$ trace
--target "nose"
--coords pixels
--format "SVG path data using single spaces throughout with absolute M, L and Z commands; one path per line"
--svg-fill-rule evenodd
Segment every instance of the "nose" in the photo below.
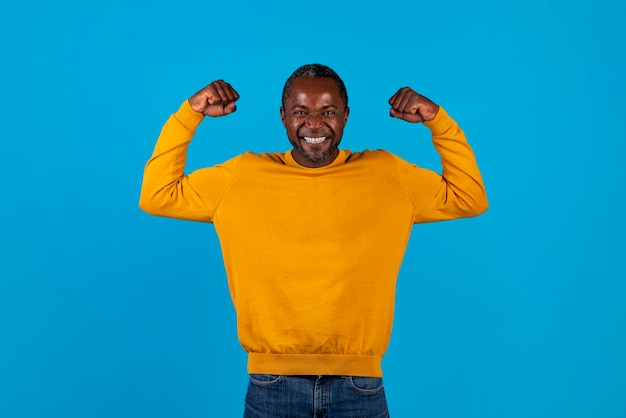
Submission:
M 305 124 L 307 128 L 312 129 L 316 129 L 321 127 L 322 125 L 321 115 L 317 113 L 310 113 L 307 117 L 305 121 Z

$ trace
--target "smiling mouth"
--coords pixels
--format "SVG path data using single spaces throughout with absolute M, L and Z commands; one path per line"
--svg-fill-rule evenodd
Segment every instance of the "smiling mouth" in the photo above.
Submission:
M 312 137 L 304 136 L 303 138 L 305 141 L 306 142 L 310 144 L 319 144 L 323 142 L 328 138 L 324 136 L 320 137 Z

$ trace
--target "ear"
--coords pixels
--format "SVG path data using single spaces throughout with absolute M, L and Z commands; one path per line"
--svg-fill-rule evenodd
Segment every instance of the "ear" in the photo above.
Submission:
M 284 127 L 286 128 L 285 113 L 284 107 L 282 106 L 281 105 L 280 110 L 281 120 Z
M 348 118 L 350 111 L 349 107 L 346 107 L 344 114 L 344 126 L 347 123 L 348 119 Z

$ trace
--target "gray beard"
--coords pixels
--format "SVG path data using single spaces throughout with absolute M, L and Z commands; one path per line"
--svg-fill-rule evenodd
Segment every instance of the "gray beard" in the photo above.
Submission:
M 338 147 L 334 145 L 330 147 L 326 150 L 320 154 L 313 155 L 305 151 L 303 147 L 299 144 L 293 144 L 296 152 L 302 156 L 308 161 L 314 164 L 317 164 L 327 159 L 330 155 L 336 151 Z

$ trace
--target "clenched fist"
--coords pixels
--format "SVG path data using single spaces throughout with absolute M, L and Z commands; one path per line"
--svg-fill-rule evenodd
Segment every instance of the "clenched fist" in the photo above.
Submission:
M 409 87 L 405 87 L 398 90 L 389 100 L 389 104 L 391 105 L 390 116 L 414 123 L 433 120 L 439 110 L 439 106 L 427 98 L 419 94 Z
M 239 99 L 239 94 L 234 90 L 230 84 L 222 80 L 215 80 L 187 100 L 194 111 L 213 117 L 218 117 L 227 115 L 236 111 L 235 101 Z

